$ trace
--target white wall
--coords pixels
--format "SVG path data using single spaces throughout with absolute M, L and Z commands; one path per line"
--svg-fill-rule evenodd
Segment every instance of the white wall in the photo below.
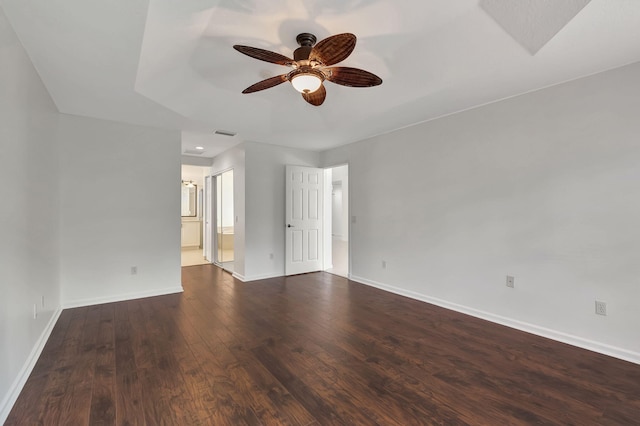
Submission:
M 331 222 L 332 236 L 335 238 L 342 239 L 343 235 L 343 225 L 341 220 L 343 212 L 343 199 L 342 182 L 337 182 L 333 181 L 332 184 L 332 215 Z
M 418 125 L 322 153 L 325 166 L 349 161 L 351 209 L 358 222 L 351 225 L 352 274 L 357 280 L 634 361 L 640 363 L 640 225 L 640 63 Z M 608 317 L 594 315 L 595 299 L 608 302 Z M 505 275 L 515 275 L 515 290 L 505 287 Z
M 221 192 L 220 194 L 221 204 L 220 225 L 224 228 L 234 227 L 235 221 L 234 204 L 233 200 L 234 184 L 233 170 L 228 170 L 220 175 L 220 188 Z
M 332 200 L 333 196 L 331 192 L 327 190 L 324 191 L 323 208 L 323 216 L 325 220 L 323 224 L 323 237 L 324 241 L 332 241 L 332 236 L 333 220 L 332 216 L 333 204 Z M 325 270 L 333 268 L 333 255 L 332 244 L 323 244 L 323 265 Z M 333 177 L 333 169 L 329 168 L 325 168 L 324 173 L 324 188 L 331 188 Z
M 0 108 L 0 423 L 4 422 L 59 312 L 60 298 L 60 285 L 58 263 L 58 171 L 56 138 L 57 110 L 0 7 Z M 38 317 L 33 319 L 33 304 L 38 307 Z M 46 304 L 42 307 L 42 295 Z
M 332 183 L 334 187 L 333 206 L 333 210 L 332 214 L 334 215 L 332 222 L 334 236 L 343 241 L 348 241 L 349 233 L 349 190 L 348 169 L 348 165 L 342 165 L 333 168 Z
M 245 269 L 244 280 L 251 280 L 284 275 L 285 231 L 285 164 L 304 166 L 318 167 L 319 161 L 319 153 L 308 151 L 256 143 L 245 143 L 246 155 L 246 224 Z M 273 260 L 269 257 L 273 253 Z
M 186 165 L 200 167 L 204 167 L 209 168 L 212 164 L 212 158 L 206 157 L 199 157 L 188 155 L 181 155 L 181 161 L 182 165 Z
M 180 133 L 176 132 L 68 115 L 60 115 L 59 136 L 61 150 L 60 167 L 60 207 L 62 300 L 65 306 L 76 306 L 181 291 L 180 254 Z M 131 275 L 131 266 L 137 267 L 137 275 Z

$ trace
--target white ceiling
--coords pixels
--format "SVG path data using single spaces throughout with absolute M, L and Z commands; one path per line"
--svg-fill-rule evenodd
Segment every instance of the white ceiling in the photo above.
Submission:
M 2 7 L 61 112 L 181 130 L 185 150 L 205 145 L 207 157 L 245 140 L 317 150 L 326 149 L 519 94 L 635 62 L 640 61 L 640 0 L 317 0 L 185 0 L 0 0 Z M 313 32 L 319 40 L 336 33 L 352 32 L 359 38 L 355 51 L 341 65 L 366 69 L 380 76 L 385 82 L 376 88 L 350 88 L 327 83 L 327 99 L 321 107 L 309 106 L 289 84 L 244 96 L 240 91 L 259 80 L 287 72 L 287 68 L 252 59 L 231 49 L 235 43 L 255 46 L 292 56 L 297 33 Z M 211 134 L 216 130 L 238 132 L 233 138 Z

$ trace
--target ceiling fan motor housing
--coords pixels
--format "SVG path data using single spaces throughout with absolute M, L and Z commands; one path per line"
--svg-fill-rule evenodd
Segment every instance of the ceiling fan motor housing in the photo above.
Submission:
M 305 46 L 312 47 L 314 46 L 317 40 L 315 36 L 313 34 L 309 33 L 300 33 L 296 38 L 297 43 L 301 46 Z
M 313 34 L 307 33 L 301 33 L 296 37 L 296 41 L 301 46 L 294 51 L 294 61 L 303 61 L 308 60 L 312 49 L 315 44 L 317 40 Z

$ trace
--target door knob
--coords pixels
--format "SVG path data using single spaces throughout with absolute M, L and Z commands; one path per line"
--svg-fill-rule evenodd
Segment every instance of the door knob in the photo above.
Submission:
M 292 224 L 287 224 L 287 227 L 290 228 L 295 227 L 291 225 Z

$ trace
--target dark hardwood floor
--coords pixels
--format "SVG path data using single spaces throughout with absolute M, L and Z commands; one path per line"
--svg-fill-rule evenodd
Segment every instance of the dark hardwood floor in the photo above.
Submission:
M 35 368 L 7 420 L 6 425 L 160 425 L 241 425 L 246 424 L 339 425 L 483 424 L 640 425 L 640 366 L 600 355 L 361 285 L 324 272 L 241 284 L 217 268 L 209 265 L 182 268 L 185 293 L 68 310 L 64 310 Z

